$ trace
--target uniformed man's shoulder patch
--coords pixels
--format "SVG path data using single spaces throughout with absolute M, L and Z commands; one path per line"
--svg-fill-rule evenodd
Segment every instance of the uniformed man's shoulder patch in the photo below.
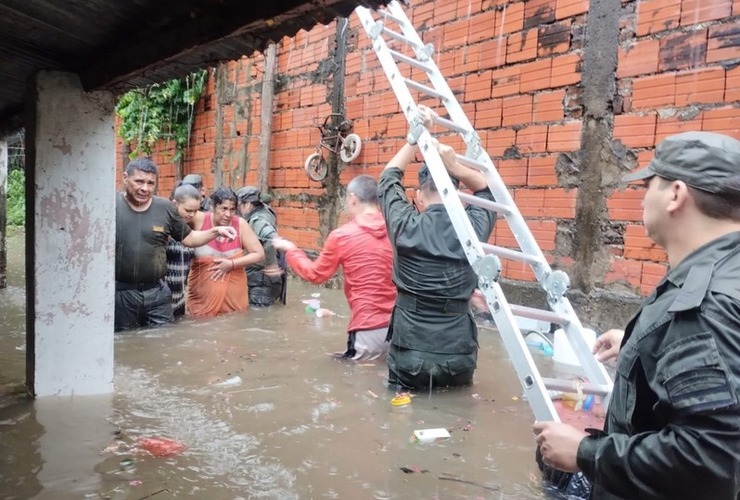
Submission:
M 160 225 L 153 225 L 152 228 L 153 232 L 162 233 L 166 232 L 165 231 L 164 227 Z

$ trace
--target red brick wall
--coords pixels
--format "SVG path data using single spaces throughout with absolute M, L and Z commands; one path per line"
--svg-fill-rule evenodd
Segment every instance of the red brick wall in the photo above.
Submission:
M 581 74 L 589 6 L 588 0 L 480 0 L 440 1 L 416 0 L 407 12 L 425 41 L 436 45 L 435 59 L 477 130 L 547 257 L 556 265 L 568 269 L 573 260 L 557 240 L 558 226 L 575 217 L 577 189 L 564 182 L 555 167 L 560 155 L 577 152 L 582 146 Z M 655 144 L 669 134 L 687 130 L 717 131 L 740 137 L 740 0 L 622 0 L 618 46 L 618 63 L 615 73 L 617 92 L 613 107 L 613 139 L 624 145 L 639 167 L 650 161 Z M 314 199 L 324 192 L 321 184 L 309 180 L 303 172 L 303 162 L 320 141 L 312 120 L 322 121 L 332 111 L 328 98 L 332 82 L 321 71 L 330 57 L 335 35 L 335 22 L 281 41 L 278 50 L 278 81 L 275 98 L 269 180 L 282 234 L 306 249 L 319 249 L 320 209 Z M 208 186 L 255 184 L 259 145 L 260 85 L 264 64 L 261 54 L 229 63 L 211 72 L 207 94 L 200 102 L 184 172 L 205 174 Z M 340 170 L 342 185 L 361 172 L 376 176 L 404 140 L 408 126 L 364 32 L 353 15 L 345 75 L 346 113 L 363 142 L 360 158 Z M 619 229 L 618 241 L 607 246 L 611 261 L 593 278 L 598 287 L 646 294 L 664 274 L 665 254 L 653 245 L 641 227 L 641 191 L 633 187 L 619 192 L 611 187 L 606 191 L 609 222 Z M 161 192 L 168 193 L 175 178 L 165 154 L 155 156 L 162 168 Z M 513 279 L 532 280 L 527 266 L 507 262 L 503 276 Z M 497 227 L 491 241 L 506 247 L 515 243 L 504 222 Z M 462 143 L 456 136 L 442 139 L 460 148 Z

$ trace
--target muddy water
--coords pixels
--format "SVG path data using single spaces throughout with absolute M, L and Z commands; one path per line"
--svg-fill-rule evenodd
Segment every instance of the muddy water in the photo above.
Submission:
M 291 281 L 287 306 L 204 320 L 185 320 L 171 327 L 126 333 L 116 337 L 115 395 L 67 399 L 46 398 L 32 403 L 16 398 L 0 407 L 0 498 L 74 499 L 79 498 L 137 499 L 187 497 L 208 499 L 293 498 L 383 499 L 508 498 L 523 499 L 544 497 L 533 459 L 532 416 L 527 404 L 519 399 L 520 389 L 503 348 L 494 330 L 481 330 L 481 354 L 473 388 L 416 395 L 409 406 L 400 408 L 388 404 L 393 394 L 385 385 L 385 364 L 355 364 L 335 360 L 327 354 L 344 349 L 347 310 L 342 293 Z M 23 371 L 21 315 L 7 298 L 19 291 L 3 291 L 0 316 L 0 381 L 19 381 Z M 156 457 L 140 450 L 135 443 L 142 437 L 165 437 L 183 444 L 186 450 L 174 457 Z M 445 428 L 451 432 L 450 440 L 426 445 L 410 442 L 414 429 Z M 302 301 L 318 293 L 323 306 L 338 314 L 320 318 L 306 312 Z

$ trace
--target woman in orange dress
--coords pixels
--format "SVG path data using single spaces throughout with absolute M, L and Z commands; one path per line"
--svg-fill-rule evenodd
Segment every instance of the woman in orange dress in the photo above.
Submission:
M 214 226 L 231 226 L 237 231 L 237 237 L 231 241 L 218 238 L 203 246 L 196 248 L 189 275 L 187 306 L 188 313 L 194 316 L 213 316 L 224 313 L 247 310 L 248 305 L 247 280 L 244 268 L 264 260 L 264 251 L 257 237 L 244 219 L 236 215 L 237 196 L 230 188 L 221 187 L 211 193 L 212 209 L 208 212 L 199 212 L 193 220 L 192 224 L 195 230 L 206 230 Z

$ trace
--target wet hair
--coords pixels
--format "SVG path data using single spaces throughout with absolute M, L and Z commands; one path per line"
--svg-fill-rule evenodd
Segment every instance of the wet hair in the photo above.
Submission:
M 722 190 L 718 193 L 712 193 L 688 186 L 688 189 L 693 198 L 698 210 L 704 215 L 713 219 L 726 220 L 731 220 L 734 222 L 740 222 L 740 175 L 735 175 L 725 180 Z
M 362 203 L 373 204 L 377 204 L 379 203 L 377 190 L 378 191 L 377 181 L 372 177 L 368 175 L 360 175 L 351 180 L 347 186 L 347 194 L 354 193 L 358 200 Z
M 126 174 L 130 176 L 134 173 L 135 169 L 145 173 L 152 173 L 156 175 L 158 174 L 158 169 L 155 163 L 149 158 L 143 157 L 139 157 L 129 162 L 125 169 Z
M 183 184 L 182 181 L 178 181 L 172 195 L 171 199 L 181 203 L 185 201 L 190 199 L 198 201 L 200 203 L 202 197 L 199 190 L 190 184 Z
M 210 197 L 212 203 L 214 207 L 221 204 L 225 201 L 233 201 L 236 207 L 238 202 L 237 197 L 235 193 L 231 188 L 227 187 L 220 187 L 213 192 Z

